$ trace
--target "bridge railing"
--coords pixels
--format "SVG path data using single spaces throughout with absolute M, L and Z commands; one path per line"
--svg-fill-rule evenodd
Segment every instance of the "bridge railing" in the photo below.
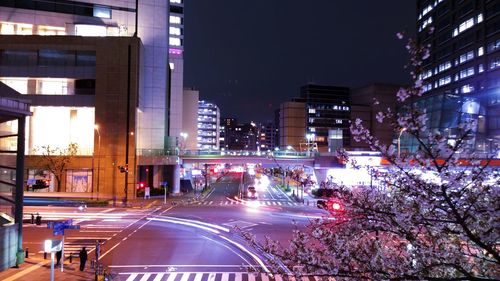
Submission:
M 192 157 L 264 157 L 287 158 L 310 158 L 315 156 L 308 152 L 286 151 L 274 151 L 270 152 L 264 151 L 254 151 L 238 150 L 232 151 L 202 150 L 190 150 L 168 149 L 137 149 L 137 156 L 169 156 Z

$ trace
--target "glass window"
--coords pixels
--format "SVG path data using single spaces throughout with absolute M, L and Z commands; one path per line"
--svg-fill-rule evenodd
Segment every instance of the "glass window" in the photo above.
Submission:
M 181 29 L 177 27 L 170 26 L 169 29 L 169 34 L 172 35 L 181 35 Z
M 102 18 L 111 19 L 111 9 L 106 7 L 103 7 L 95 6 L 93 10 L 93 16 L 95 17 Z
M 181 46 L 182 43 L 180 38 L 178 38 L 170 37 L 169 40 L 169 45 L 174 46 Z
M 39 65 L 46 66 L 75 66 L 75 51 L 63 50 L 57 50 L 43 49 L 39 51 Z
M 169 22 L 172 24 L 181 24 L 181 18 L 178 16 L 169 16 Z

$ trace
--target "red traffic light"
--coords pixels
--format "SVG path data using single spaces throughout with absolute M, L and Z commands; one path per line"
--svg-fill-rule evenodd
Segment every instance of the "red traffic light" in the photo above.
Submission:
M 340 202 L 334 201 L 330 201 L 327 203 L 328 209 L 329 211 L 336 212 L 342 212 L 344 208 L 342 204 Z
M 142 182 L 140 182 L 139 185 L 140 188 L 144 188 L 144 183 Z

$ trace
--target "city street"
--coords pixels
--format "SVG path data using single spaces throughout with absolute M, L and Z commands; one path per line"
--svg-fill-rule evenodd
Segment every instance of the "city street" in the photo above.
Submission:
M 177 276 L 183 280 L 250 280 L 256 276 L 248 277 L 248 271 L 257 270 L 266 272 L 266 261 L 258 251 L 248 247 L 247 242 L 237 234 L 236 228 L 252 233 L 259 239 L 263 239 L 266 235 L 285 244 L 291 236 L 294 220 L 300 226 L 306 225 L 311 218 L 323 216 L 327 213 L 312 206 L 307 206 L 291 201 L 282 191 L 270 186 L 266 176 L 255 182 L 258 193 L 257 199 L 251 200 L 238 198 L 241 174 L 228 174 L 212 185 L 213 189 L 204 200 L 188 203 L 171 203 L 164 206 L 146 206 L 142 208 L 89 208 L 85 211 L 79 211 L 77 207 L 25 207 L 25 219 L 29 219 L 31 213 L 40 213 L 44 222 L 73 219 L 73 224 L 81 226 L 79 230 L 65 230 L 65 256 L 72 252 L 74 256 L 73 263 L 78 263 L 78 252 L 84 246 L 90 255 L 86 270 L 91 272 L 90 261 L 95 259 L 96 240 L 101 242 L 100 261 L 106 269 L 117 277 L 113 280 L 176 280 Z M 45 239 L 61 239 L 62 236 L 54 236 L 44 223 L 40 226 L 25 223 L 24 246 L 30 249 L 30 255 L 43 256 L 42 244 Z M 34 280 L 37 270 L 16 280 Z M 245 184 L 252 184 L 252 178 L 244 178 Z M 49 270 L 47 267 L 38 270 Z

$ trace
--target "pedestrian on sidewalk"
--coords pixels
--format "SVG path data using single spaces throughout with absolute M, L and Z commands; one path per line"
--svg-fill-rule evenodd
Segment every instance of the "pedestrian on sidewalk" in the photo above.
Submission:
M 87 252 L 85 247 L 83 247 L 79 254 L 80 262 L 80 271 L 82 271 L 84 270 L 87 259 Z
M 57 261 L 56 265 L 60 265 L 61 258 L 62 254 L 62 250 L 60 250 L 56 252 L 56 261 Z

